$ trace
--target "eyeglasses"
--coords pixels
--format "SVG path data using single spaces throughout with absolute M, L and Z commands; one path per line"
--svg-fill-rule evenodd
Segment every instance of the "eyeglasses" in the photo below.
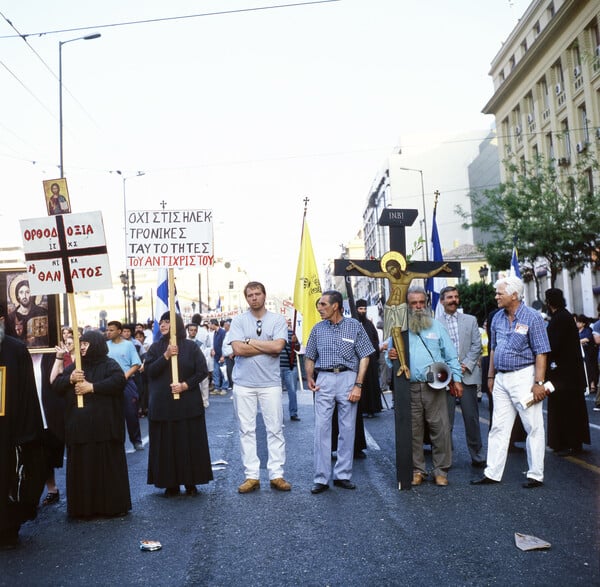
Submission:
M 258 320 L 256 324 L 256 332 L 257 336 L 260 336 L 262 332 L 262 320 Z

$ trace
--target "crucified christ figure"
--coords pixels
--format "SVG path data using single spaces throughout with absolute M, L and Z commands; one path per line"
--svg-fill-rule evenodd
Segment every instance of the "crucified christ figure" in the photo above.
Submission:
M 393 342 L 398 354 L 400 365 L 397 376 L 404 374 L 406 378 L 410 379 L 410 370 L 407 361 L 402 332 L 408 330 L 408 320 L 406 298 L 410 284 L 414 278 L 428 278 L 433 277 L 441 272 L 452 272 L 447 262 L 432 271 L 425 273 L 412 272 L 406 269 L 406 261 L 403 255 L 395 251 L 389 251 L 382 256 L 380 264 L 382 271 L 378 272 L 372 272 L 362 268 L 350 260 L 347 271 L 354 269 L 366 276 L 376 278 L 385 278 L 389 280 L 391 288 L 390 295 L 386 302 L 384 309 L 384 338 L 392 336 Z

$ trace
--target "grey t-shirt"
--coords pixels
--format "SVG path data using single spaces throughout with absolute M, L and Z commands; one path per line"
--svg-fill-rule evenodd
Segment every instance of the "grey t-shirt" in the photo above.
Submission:
M 234 383 L 246 387 L 266 387 L 281 386 L 281 381 L 279 363 L 279 352 L 273 356 L 262 354 L 250 357 L 236 356 L 233 371 Z M 238 341 L 243 342 L 246 338 L 250 338 L 270 341 L 280 339 L 286 341 L 288 331 L 286 319 L 281 315 L 268 311 L 261 317 L 262 326 L 258 329 L 256 317 L 248 311 L 233 318 L 228 338 L 231 342 Z

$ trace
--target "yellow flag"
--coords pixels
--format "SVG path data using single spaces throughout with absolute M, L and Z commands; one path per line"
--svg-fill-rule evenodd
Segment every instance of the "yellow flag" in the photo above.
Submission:
M 298 261 L 294 293 L 294 306 L 298 312 L 302 313 L 302 329 L 301 340 L 303 344 L 306 344 L 309 335 L 314 325 L 321 320 L 320 316 L 317 310 L 316 305 L 321 296 L 321 287 L 308 226 L 305 219 L 303 225 L 301 248 Z

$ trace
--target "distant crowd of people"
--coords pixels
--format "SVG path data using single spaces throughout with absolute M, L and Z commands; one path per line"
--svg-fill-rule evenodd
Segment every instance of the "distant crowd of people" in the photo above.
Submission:
M 444 312 L 434 320 L 424 288 L 407 284 L 402 312 L 408 343 L 408 363 L 402 364 L 388 327 L 382 338 L 367 315 L 367 300 L 358 300 L 356 318 L 345 316 L 342 295 L 333 289 L 322 293 L 316 307 L 321 317 L 302 348 L 288 319 L 267 310 L 265 285 L 250 281 L 243 290 L 249 309 L 229 320 L 203 320 L 198 313 L 187 326 L 178 313 L 172 325 L 169 311 L 160 317 L 156 338 L 149 324 L 129 325 L 113 320 L 102 330 L 65 328 L 53 354 L 31 355 L 23 342 L 4 332 L 5 308 L 0 307 L 0 366 L 4 367 L 0 411 L 0 547 L 14 547 L 21 523 L 34 517 L 45 486 L 44 507 L 60 501 L 54 470 L 62 465 L 66 446 L 66 496 L 69 517 L 124 516 L 132 507 L 125 449 L 125 430 L 134 450 L 144 450 L 139 418 L 148 418 L 148 483 L 163 490 L 164 497 L 198 494 L 197 486 L 213 480 L 205 415 L 210 395 L 232 395 L 234 413 L 237 419 L 244 478 L 237 491 L 242 494 L 260 489 L 260 465 L 255 425 L 260 408 L 267 435 L 267 471 L 270 488 L 287 493 L 292 486 L 283 473 L 286 460 L 282 390 L 288 393 L 289 420 L 299 422 L 297 388 L 303 377 L 314 398 L 313 495 L 334 486 L 353 491 L 353 460 L 363 457 L 366 446 L 363 417 L 372 417 L 382 410 L 382 390 L 402 376 L 409 380 L 412 436 L 412 486 L 419 486 L 431 476 L 436 485 L 446 487 L 453 454 L 452 437 L 456 405 L 460 405 L 471 465 L 482 472 L 473 485 L 499 484 L 515 434 L 516 420 L 522 423 L 528 466 L 523 486 L 529 489 L 543 485 L 546 444 L 560 455 L 576 454 L 590 439 L 584 392 L 598 390 L 598 351 L 600 323 L 569 314 L 561 289 L 546 290 L 547 324 L 541 313 L 524 305 L 522 280 L 508 276 L 496 282 L 497 309 L 488 316 L 483 330 L 474 317 L 461 312 L 457 287 L 445 287 L 439 296 Z M 481 391 L 489 395 L 491 419 L 486 452 L 478 414 Z M 547 439 L 542 408 L 543 399 L 548 398 Z M 431 465 L 427 465 L 426 445 L 431 445 Z

